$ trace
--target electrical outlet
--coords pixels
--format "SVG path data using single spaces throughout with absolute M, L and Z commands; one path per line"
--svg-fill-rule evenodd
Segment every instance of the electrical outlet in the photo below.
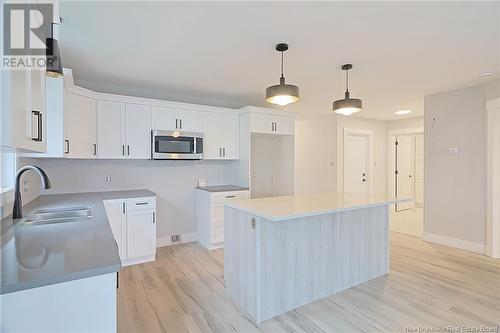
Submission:
M 216 175 L 218 179 L 222 178 L 222 172 L 220 171 L 219 170 L 216 174 Z
M 173 244 L 177 243 L 181 243 L 181 234 L 174 234 L 176 235 L 171 235 L 171 243 Z
M 111 181 L 111 176 L 106 176 L 105 179 L 105 181 L 110 183 Z
M 28 192 L 29 190 L 29 181 L 27 180 L 26 179 L 23 183 L 23 190 L 24 192 Z

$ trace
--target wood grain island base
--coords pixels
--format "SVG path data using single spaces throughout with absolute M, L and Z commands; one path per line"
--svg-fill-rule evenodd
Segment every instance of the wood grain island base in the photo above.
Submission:
M 224 276 L 228 295 L 257 323 L 380 276 L 389 273 L 389 246 L 388 242 L 389 206 L 395 200 L 389 200 L 385 197 L 339 192 L 327 194 L 239 200 L 225 206 L 225 235 Z

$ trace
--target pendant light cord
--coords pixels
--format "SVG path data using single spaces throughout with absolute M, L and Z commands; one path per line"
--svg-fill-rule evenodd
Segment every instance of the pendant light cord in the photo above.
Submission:
M 281 51 L 281 76 L 283 79 L 284 75 L 283 77 L 284 65 L 284 53 L 285 52 Z
M 349 70 L 346 70 L 346 92 L 349 92 L 349 78 L 348 74 Z

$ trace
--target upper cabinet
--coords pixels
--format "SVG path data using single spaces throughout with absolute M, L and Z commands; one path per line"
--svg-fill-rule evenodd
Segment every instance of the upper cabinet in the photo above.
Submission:
M 94 99 L 71 92 L 66 92 L 64 103 L 64 157 L 69 158 L 80 158 L 85 159 L 97 157 L 96 117 L 96 102 Z
M 98 101 L 97 107 L 98 149 L 98 158 L 107 159 L 149 159 L 151 155 L 150 146 L 151 136 L 151 107 L 144 105 L 132 104 L 110 101 Z
M 46 152 L 46 138 L 45 134 L 46 130 L 45 103 L 45 71 L 41 70 L 16 70 L 12 71 L 1 71 L 2 81 L 1 87 L 2 91 L 1 120 L 1 145 L 22 151 L 42 152 Z
M 155 130 L 177 131 L 190 132 L 202 132 L 202 112 L 198 111 L 163 107 L 152 107 L 152 129 Z
M 287 116 L 254 112 L 250 114 L 250 131 L 256 133 L 276 134 L 281 135 L 293 135 L 294 133 L 295 121 L 294 116 Z
M 210 112 L 204 112 L 203 115 L 204 151 L 204 159 L 239 159 L 239 117 L 237 114 Z

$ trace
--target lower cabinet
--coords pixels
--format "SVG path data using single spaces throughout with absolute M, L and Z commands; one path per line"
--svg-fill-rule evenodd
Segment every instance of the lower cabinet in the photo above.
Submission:
M 249 198 L 249 190 L 218 192 L 211 192 L 200 189 L 196 189 L 196 221 L 197 239 L 202 245 L 211 250 L 212 249 L 223 247 L 224 237 L 224 204 L 230 200 Z
M 118 247 L 120 258 L 123 266 L 156 260 L 155 259 L 156 249 L 156 197 L 146 197 L 144 198 L 115 199 L 105 200 L 104 203 L 109 222 Z

